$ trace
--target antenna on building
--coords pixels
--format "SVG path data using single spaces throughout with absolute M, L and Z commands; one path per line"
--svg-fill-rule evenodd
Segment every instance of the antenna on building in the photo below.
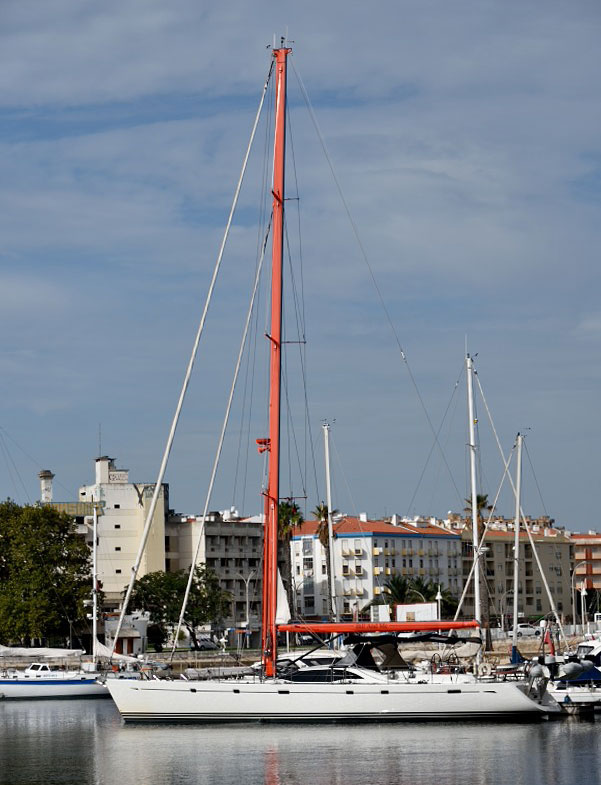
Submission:
M 99 423 L 98 426 L 98 457 L 102 456 L 102 452 L 101 441 L 102 437 L 101 432 L 101 423 Z

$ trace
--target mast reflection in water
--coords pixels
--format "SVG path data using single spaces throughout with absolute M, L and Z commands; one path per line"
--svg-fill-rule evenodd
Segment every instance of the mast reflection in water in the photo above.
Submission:
M 66 701 L 0 703 L 0 785 L 157 785 L 193 783 L 203 785 L 261 785 L 473 785 L 539 785 L 601 784 L 601 722 L 563 721 L 510 725 L 456 724 L 289 725 L 285 726 L 253 725 L 204 726 L 200 725 L 123 725 L 112 702 Z

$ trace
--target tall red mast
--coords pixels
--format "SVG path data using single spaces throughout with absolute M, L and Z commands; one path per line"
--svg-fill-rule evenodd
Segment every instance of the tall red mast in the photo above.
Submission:
M 265 675 L 274 676 L 276 671 L 277 647 L 276 613 L 277 601 L 277 556 L 279 496 L 281 364 L 282 292 L 285 182 L 285 154 L 287 57 L 291 50 L 283 47 L 273 50 L 276 74 L 275 93 L 275 120 L 272 201 L 272 268 L 271 301 L 270 356 L 269 433 L 268 479 L 265 494 L 264 561 L 263 570 L 262 655 Z

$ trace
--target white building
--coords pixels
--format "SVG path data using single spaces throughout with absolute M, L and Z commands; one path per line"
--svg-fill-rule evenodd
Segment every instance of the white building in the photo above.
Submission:
M 105 607 L 118 607 L 124 590 L 129 581 L 155 487 L 155 483 L 130 483 L 128 470 L 117 468 L 113 459 L 103 456 L 95 460 L 95 483 L 79 487 L 79 502 L 98 502 L 102 510 L 98 520 L 98 577 L 105 595 Z M 164 484 L 161 489 L 146 547 L 138 573 L 138 578 L 151 572 L 165 569 L 165 519 L 168 508 L 168 485 Z M 88 542 L 92 544 L 92 515 L 87 515 L 84 520 Z
M 333 523 L 335 588 L 339 611 L 344 617 L 362 609 L 375 598 L 382 594 L 386 580 L 395 575 L 431 581 L 459 596 L 462 587 L 461 564 L 461 536 L 445 529 L 430 519 L 401 519 L 395 515 L 389 520 L 368 520 L 366 513 L 357 517 L 338 517 Z M 308 521 L 295 530 L 291 543 L 293 577 L 297 606 L 294 610 L 296 615 L 321 617 L 327 615 L 329 609 L 325 549 L 318 540 L 318 521 Z

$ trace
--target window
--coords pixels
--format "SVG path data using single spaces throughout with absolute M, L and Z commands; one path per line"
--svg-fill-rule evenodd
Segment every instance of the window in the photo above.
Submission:
M 120 509 L 120 504 L 115 504 L 114 507 L 114 509 Z
M 121 525 L 119 524 L 115 524 L 114 527 L 114 529 L 120 529 L 121 527 Z
M 327 568 L 325 563 L 326 562 L 322 563 L 322 575 L 328 574 L 327 573 Z
M 121 572 L 121 569 L 117 569 L 115 570 L 116 574 L 121 574 L 122 570 Z
M 539 599 L 537 599 L 536 602 L 536 610 L 537 612 L 541 612 L 542 610 L 542 601 Z
M 121 551 L 121 547 L 120 546 L 116 546 L 115 549 L 115 551 Z

